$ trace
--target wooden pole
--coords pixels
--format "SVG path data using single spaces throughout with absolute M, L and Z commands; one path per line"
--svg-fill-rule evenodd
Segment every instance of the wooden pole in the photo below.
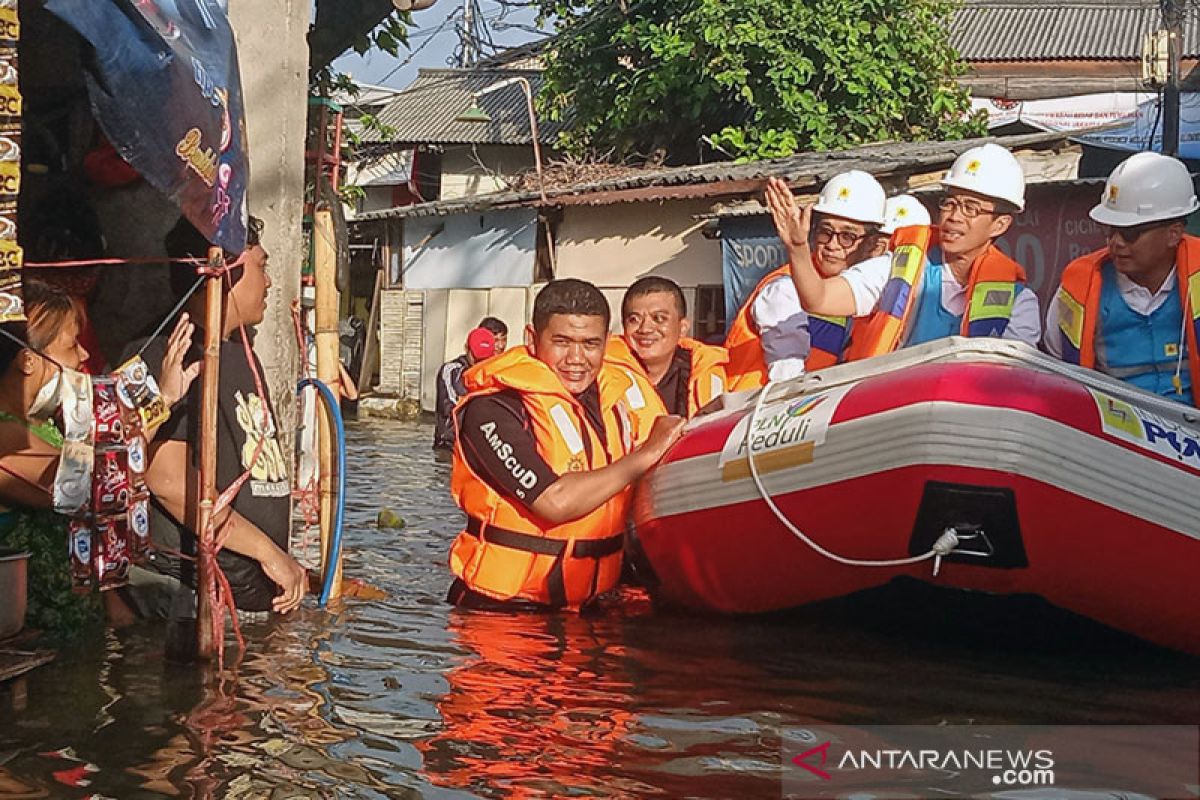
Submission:
M 360 366 L 359 373 L 356 377 L 360 395 L 371 389 L 371 379 L 374 373 L 374 362 L 378 348 L 377 329 L 379 325 L 379 319 L 382 287 L 384 275 L 383 268 L 377 272 L 365 334 L 362 359 Z
M 313 228 L 315 303 L 315 341 L 318 379 L 338 394 L 339 370 L 339 295 L 336 285 L 337 258 L 332 214 L 327 208 L 315 210 Z M 328 561 L 332 543 L 334 507 L 333 484 L 333 439 L 331 421 L 328 413 L 319 413 L 318 418 L 318 448 L 320 507 L 320 531 L 323 575 L 328 569 Z M 342 581 L 341 562 L 339 557 L 329 599 L 340 598 Z
M 211 552 L 215 533 L 211 524 L 217 493 L 217 440 L 216 436 L 220 356 L 220 346 L 223 338 L 222 277 L 211 276 L 206 279 L 205 339 L 202 378 L 202 403 L 200 411 L 200 509 L 198 531 L 201 552 Z M 197 588 L 197 655 L 203 659 L 211 659 L 216 652 L 216 636 L 224 636 L 224 631 L 213 630 L 212 600 L 215 584 L 215 577 L 206 558 L 199 558 Z M 212 269 L 220 269 L 224 262 L 222 248 L 212 247 L 208 254 L 208 266 Z

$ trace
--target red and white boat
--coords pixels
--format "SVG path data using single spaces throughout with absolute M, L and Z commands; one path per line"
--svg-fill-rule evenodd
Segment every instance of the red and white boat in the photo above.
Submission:
M 722 411 L 696 419 L 664 461 L 640 486 L 635 511 L 638 536 L 666 599 L 686 606 L 733 613 L 790 608 L 882 585 L 901 575 L 943 586 L 996 593 L 1025 593 L 1153 642 L 1200 655 L 1200 412 L 1089 371 L 1064 364 L 1017 342 L 954 338 L 823 371 L 770 387 L 765 397 L 731 395 Z M 885 566 L 849 564 L 921 558 L 914 563 Z M 944 557 L 934 558 L 931 550 L 940 539 Z

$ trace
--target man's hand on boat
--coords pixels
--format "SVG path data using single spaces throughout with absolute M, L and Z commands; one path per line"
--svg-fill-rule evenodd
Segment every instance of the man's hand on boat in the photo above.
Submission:
M 673 444 L 681 437 L 686 421 L 683 417 L 672 415 L 655 418 L 648 438 L 641 447 L 649 452 L 654 456 L 649 466 L 652 466 L 662 459 Z
M 590 471 L 565 473 L 546 488 L 532 504 L 531 509 L 537 516 L 549 522 L 558 524 L 582 518 L 634 483 L 660 460 L 680 437 L 686 420 L 681 417 L 669 415 L 655 419 L 647 440 L 627 455 L 604 467 Z
M 305 569 L 287 553 L 275 546 L 274 552 L 269 553 L 259 562 L 265 573 L 281 590 L 272 603 L 273 610 L 278 613 L 286 614 L 298 607 L 306 594 L 308 581 Z
M 788 248 L 799 248 L 808 244 L 811 224 L 812 205 L 799 205 L 786 182 L 777 178 L 769 178 L 765 192 L 765 201 L 770 212 L 779 237 Z

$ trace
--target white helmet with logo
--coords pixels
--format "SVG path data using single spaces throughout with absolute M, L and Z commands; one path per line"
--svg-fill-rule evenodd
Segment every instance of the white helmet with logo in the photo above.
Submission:
M 1140 152 L 1131 156 L 1117 166 L 1107 179 L 1101 202 L 1088 213 L 1092 219 L 1102 224 L 1118 227 L 1134 226 L 1144 223 L 1185 217 L 1200 208 L 1191 177 L 1186 166 L 1175 158 L 1154 152 Z
M 969 148 L 958 157 L 941 182 L 942 186 L 962 189 L 1010 203 L 1019 211 L 1024 210 L 1025 180 L 1024 172 L 1016 158 L 1006 149 L 993 143 Z
M 897 228 L 911 226 L 927 226 L 931 224 L 931 217 L 925 206 L 916 198 L 908 194 L 901 194 L 887 199 L 885 209 L 885 221 L 880 232 L 891 235 Z
M 863 223 L 882 225 L 884 221 L 884 211 L 886 196 L 884 189 L 872 175 L 860 170 L 852 170 L 836 175 L 828 181 L 822 190 L 818 201 L 813 210 L 820 213 Z

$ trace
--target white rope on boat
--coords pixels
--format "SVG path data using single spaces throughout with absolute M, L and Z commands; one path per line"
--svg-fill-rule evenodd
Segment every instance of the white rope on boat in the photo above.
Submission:
M 817 553 L 837 563 L 849 566 L 874 567 L 890 567 L 910 565 L 934 558 L 934 577 L 938 574 L 942 557 L 950 554 L 956 548 L 960 540 L 957 531 L 952 527 L 946 529 L 936 541 L 929 551 L 921 555 L 901 559 L 879 560 L 866 560 L 846 558 L 829 551 L 811 539 L 790 521 L 776 504 L 763 484 L 757 467 L 755 454 L 750 445 L 749 439 L 762 406 L 774 382 L 769 380 L 759 394 L 747 424 L 745 443 L 749 468 L 753 480 L 762 498 L 780 522 L 799 539 Z

